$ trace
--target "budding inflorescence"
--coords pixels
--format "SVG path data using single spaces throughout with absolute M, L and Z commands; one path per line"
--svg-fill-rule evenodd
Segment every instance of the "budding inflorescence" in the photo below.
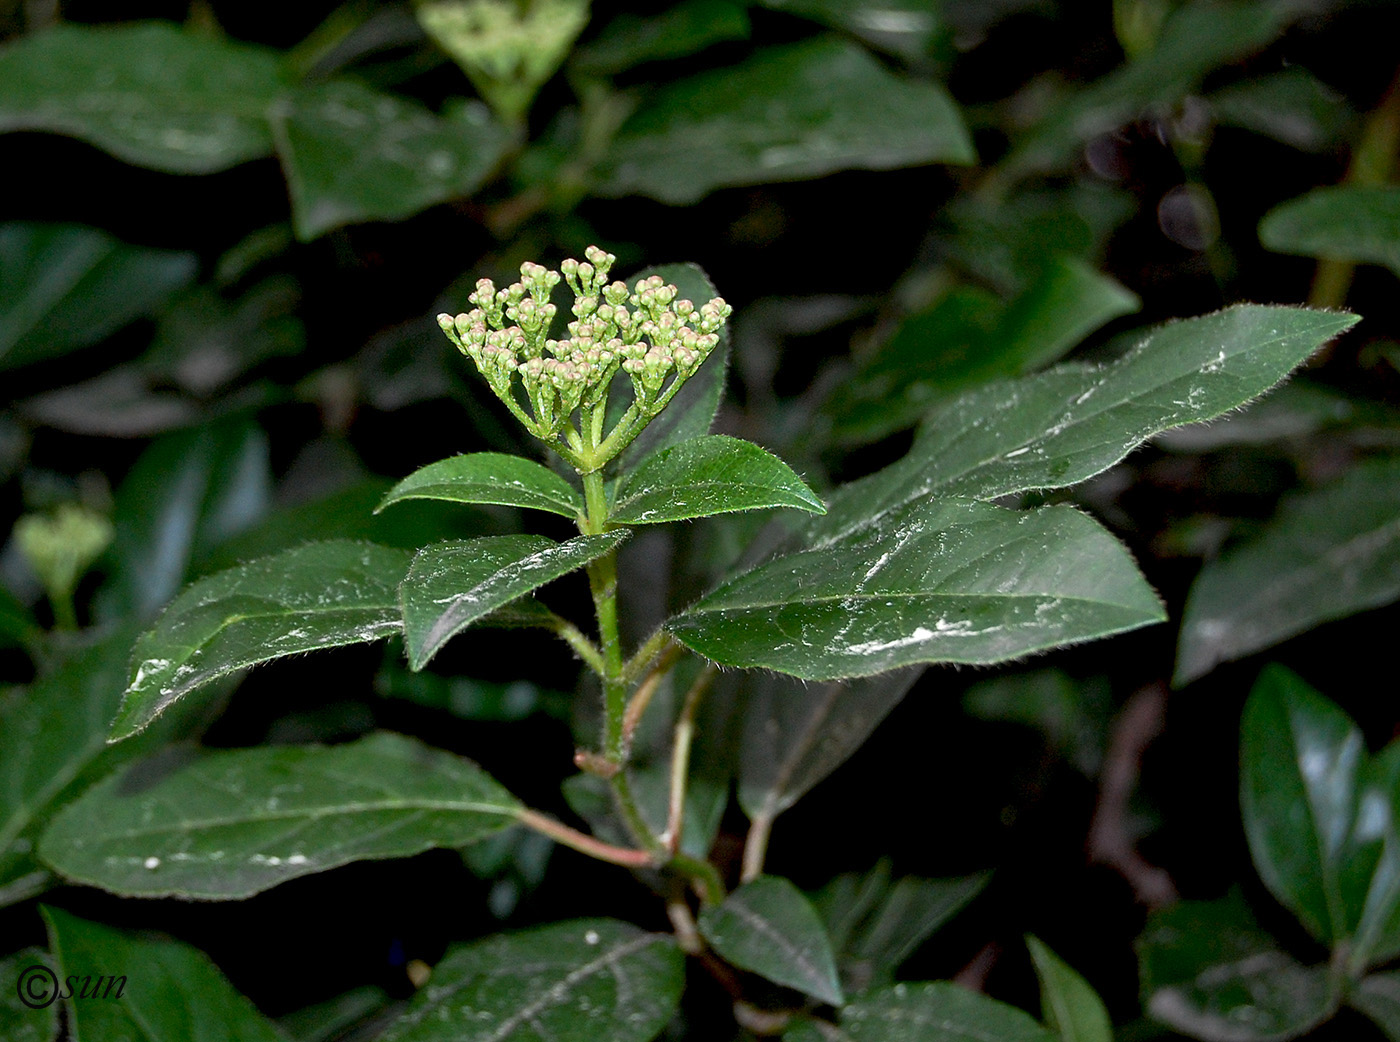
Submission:
M 719 297 L 697 306 L 658 276 L 638 280 L 630 290 L 622 281 L 607 282 L 616 256 L 590 245 L 583 261 L 568 258 L 559 267 L 574 297 L 567 338 L 558 340 L 548 337 L 558 308 L 549 300 L 562 275 L 530 261 L 520 266 L 521 280 L 499 291 L 490 279 L 481 279 L 468 299 L 475 307 L 468 313 L 438 316 L 439 325 L 458 348 L 472 360 L 491 388 L 532 434 L 549 443 L 582 472 L 595 471 L 615 456 L 663 409 L 719 343 L 719 331 L 733 310 Z M 610 385 L 619 371 L 629 376 L 634 400 L 609 433 L 603 430 Z M 515 388 L 516 377 L 530 412 L 526 411 Z

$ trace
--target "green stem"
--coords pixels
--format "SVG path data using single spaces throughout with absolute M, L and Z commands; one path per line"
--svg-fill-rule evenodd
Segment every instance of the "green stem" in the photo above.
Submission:
M 690 753 L 694 734 L 696 714 L 701 700 L 712 682 L 718 669 L 712 664 L 707 664 L 697 677 L 686 694 L 675 728 L 670 778 L 667 825 L 662 839 L 673 853 L 679 851 L 683 836 L 685 801 L 688 784 Z
M 556 615 L 552 617 L 551 630 L 569 645 L 588 667 L 601 677 L 606 672 L 602 653 L 594 643 L 575 625 L 562 617 Z
M 669 867 L 689 877 L 698 884 L 696 888 L 704 905 L 716 905 L 722 902 L 727 895 L 726 887 L 716 867 L 709 861 L 693 858 L 687 855 L 677 853 L 671 859 Z

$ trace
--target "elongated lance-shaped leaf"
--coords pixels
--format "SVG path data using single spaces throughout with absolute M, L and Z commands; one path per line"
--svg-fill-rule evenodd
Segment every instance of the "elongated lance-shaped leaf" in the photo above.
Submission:
M 480 103 L 451 107 L 445 119 L 408 97 L 378 91 L 352 80 L 339 80 L 298 89 L 275 104 L 271 112 L 271 131 L 288 180 L 293 207 L 293 221 L 298 238 L 306 242 L 338 226 L 369 220 L 395 220 L 409 217 L 435 204 L 471 194 L 490 175 L 510 137 Z
M 89 142 L 127 162 L 173 173 L 206 173 L 220 170 L 273 151 L 265 114 L 269 105 L 286 87 L 275 50 L 185 31 L 171 23 L 149 22 L 95 27 L 63 24 L 29 35 L 0 49 L 0 130 L 37 130 L 69 135 Z
M 966 500 L 928 498 L 911 503 L 837 539 L 767 562 L 721 586 L 667 624 L 681 642 L 722 665 L 770 668 L 809 680 L 868 676 L 914 663 L 949 662 L 991 664 L 1041 650 L 1133 629 L 1166 619 L 1162 606 L 1123 547 L 1096 521 L 1067 506 L 1020 512 Z
M 499 453 L 476 453 L 456 456 L 422 467 L 399 482 L 387 493 L 376 509 L 376 513 L 395 503 L 412 499 L 429 499 L 463 503 L 514 506 L 550 512 L 573 520 L 585 513 L 583 497 L 561 477 L 541 464 L 518 456 Z
M 1269 212 L 1260 222 L 1259 235 L 1264 246 L 1280 252 L 1385 265 L 1400 277 L 1400 187 L 1348 185 L 1320 188 L 1282 204 Z
M 73 1041 L 130 1040 L 134 1042 L 285 1042 L 284 1036 L 228 981 L 205 953 L 171 938 L 132 934 L 79 918 L 55 907 L 42 908 L 59 981 L 76 980 L 78 991 L 85 986 L 99 990 L 67 1002 L 68 1025 Z
M 221 572 L 194 583 L 178 596 L 135 646 L 131 679 L 124 702 L 112 726 L 112 741 L 133 735 L 182 696 L 234 670 L 311 650 L 378 640 L 402 630 L 397 589 L 411 561 L 407 551 L 348 541 L 313 543 Z
M 618 546 L 628 535 L 626 529 L 598 535 L 580 536 L 560 544 L 541 536 L 513 535 L 444 542 L 424 548 L 415 557 L 400 590 L 405 636 L 411 669 L 421 670 L 448 640 L 473 623 L 544 584 L 580 568 Z
M 1090 478 L 1116 463 L 1148 438 L 1171 428 L 1215 418 L 1269 390 L 1322 344 L 1357 322 L 1355 316 L 1287 307 L 1241 305 L 1202 317 L 1178 321 L 1153 329 L 1127 354 L 1103 366 L 1068 365 L 1025 378 L 997 383 L 966 393 L 929 413 L 910 453 L 890 467 L 840 488 L 827 502 L 828 514 L 808 524 L 808 539 L 829 538 L 928 493 L 986 499 L 1028 490 L 1066 487 Z
M 624 479 L 608 520 L 628 524 L 660 523 L 755 509 L 791 507 L 814 513 L 825 512 L 820 500 L 782 460 L 753 443 L 727 436 L 705 435 L 669 447 L 649 456 Z
M 684 982 L 683 958 L 670 937 L 646 932 L 614 919 L 581 919 L 493 937 L 451 951 L 434 969 L 430 983 L 412 998 L 405 1013 L 378 1038 L 383 1042 L 646 1042 L 655 1037 L 675 1013 Z
M 1273 645 L 1322 623 L 1400 599 L 1400 456 L 1361 462 L 1335 483 L 1288 498 L 1261 532 L 1206 564 L 1193 585 L 1186 604 L 1179 641 L 1175 680 L 1179 686 L 1207 673 L 1220 662 L 1234 660 Z
M 721 905 L 703 910 L 698 922 L 701 934 L 718 954 L 733 965 L 758 974 L 776 983 L 795 988 L 826 1003 L 839 1005 L 844 1001 L 830 943 L 820 918 L 806 897 L 787 879 L 769 876 L 757 878 L 730 894 Z
M 10 223 L 0 226 L 0 369 L 51 358 L 99 341 L 139 317 L 150 312 L 191 281 L 197 272 L 196 256 L 125 244 L 97 229 L 75 225 Z M 0 77 L 3 73 L 4 51 L 0 51 Z
M 1144 1005 L 1153 1018 L 1204 1042 L 1280 1042 L 1303 1035 L 1333 1014 L 1339 1004 L 1338 981 L 1326 966 L 1306 967 L 1278 947 L 1277 942 L 1256 924 L 1241 896 L 1236 891 L 1221 901 L 1183 901 L 1153 914 L 1136 941 Z
M 462 846 L 513 823 L 520 804 L 473 762 L 396 734 L 380 732 L 346 745 L 270 746 L 211 752 L 183 762 L 178 754 L 143 761 L 100 782 L 60 812 L 43 836 L 39 855 L 50 867 L 69 879 L 129 896 L 234 899 L 247 897 L 291 879 L 359 860 L 408 856 L 438 846 Z
M 1029 935 L 1026 940 L 1040 985 L 1043 1022 L 1064 1042 L 1114 1042 L 1111 1021 L 1101 998 L 1086 980 L 1042 942 Z
M 1061 1042 L 1021 1010 L 947 981 L 896 984 L 861 997 L 840 1010 L 839 1028 L 826 1023 L 819 1028 L 809 1021 L 784 1034 L 784 1042 Z

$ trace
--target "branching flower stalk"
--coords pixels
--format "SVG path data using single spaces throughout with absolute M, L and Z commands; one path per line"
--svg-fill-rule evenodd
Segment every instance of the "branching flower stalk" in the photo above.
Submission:
M 469 299 L 474 309 L 459 315 L 439 314 L 439 325 L 461 352 L 471 359 L 490 388 L 529 433 L 560 455 L 581 477 L 586 511 L 577 521 L 581 534 L 601 534 L 609 528 L 604 470 L 672 400 L 713 351 L 732 308 L 718 297 L 697 306 L 658 276 L 640 279 L 631 287 L 608 278 L 616 256 L 589 245 L 584 260 L 566 259 L 557 272 L 531 261 L 521 265 L 519 281 L 499 290 L 490 279 L 480 279 Z M 674 662 L 663 641 L 649 640 L 630 662 L 625 659 L 618 626 L 616 551 L 595 560 L 587 569 L 597 622 L 597 647 L 563 619 L 557 631 L 571 643 L 602 682 L 604 706 L 601 754 L 581 754 L 580 762 L 610 782 L 619 811 L 636 840 L 657 864 L 668 863 L 697 880 L 710 901 L 723 890 L 714 867 L 685 858 L 646 825 L 630 790 L 625 767 L 636 720 L 628 717 L 629 692 L 639 683 L 654 686 Z M 559 309 L 551 298 L 562 281 L 574 296 L 565 338 L 552 337 Z M 612 386 L 621 373 L 630 385 L 630 402 L 623 408 Z M 634 717 L 646 706 L 648 690 L 634 701 Z M 644 679 L 637 675 L 662 656 Z

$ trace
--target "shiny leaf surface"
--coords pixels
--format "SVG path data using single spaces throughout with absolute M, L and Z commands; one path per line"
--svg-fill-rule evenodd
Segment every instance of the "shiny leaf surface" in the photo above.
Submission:
M 1160 603 L 1123 547 L 1095 521 L 1066 506 L 1019 512 L 967 500 L 930 498 L 910 503 L 839 537 L 769 561 L 723 585 L 667 624 L 680 641 L 721 665 L 770 668 L 809 680 L 864 676 L 918 663 L 945 662 L 991 664 L 1036 651 L 1141 627 L 1166 618 Z
M 473 623 L 544 584 L 576 570 L 618 546 L 627 536 L 625 529 L 601 535 L 580 536 L 561 544 L 541 536 L 516 535 L 493 536 L 434 544 L 418 552 L 399 591 L 410 665 L 415 670 L 422 669 L 447 641 Z
M 1221 662 L 1238 659 L 1328 621 L 1392 602 L 1400 595 L 1400 457 L 1384 457 L 1360 463 L 1335 483 L 1285 499 L 1272 520 L 1255 536 L 1206 563 L 1192 587 L 1186 606 L 1179 641 L 1175 682 L 1181 685 L 1205 674 Z
M 679 443 L 652 454 L 625 477 L 609 515 L 610 522 L 629 524 L 652 524 L 747 510 L 790 507 L 813 513 L 823 513 L 821 501 L 784 462 L 753 443 L 727 436 L 707 435 Z
M 408 97 L 377 91 L 348 79 L 304 88 L 280 101 L 272 110 L 271 128 L 290 188 L 296 237 L 306 242 L 336 227 L 371 220 L 401 220 L 441 202 L 469 195 L 484 182 L 499 161 L 510 135 L 481 105 L 456 105 L 442 118 Z
M 382 639 L 402 630 L 397 587 L 409 568 L 409 552 L 345 540 L 309 544 L 201 579 L 181 593 L 136 644 L 127 695 L 112 726 L 113 740 L 133 735 L 180 698 L 215 679 L 245 667 L 312 650 Z
M 586 512 L 582 496 L 561 477 L 541 464 L 521 457 L 498 453 L 476 453 L 452 457 L 421 468 L 399 482 L 387 493 L 375 513 L 394 503 L 410 499 L 432 499 L 454 502 L 514 506 L 551 512 L 573 520 Z
M 657 90 L 620 130 L 600 177 L 599 191 L 607 195 L 642 194 L 674 205 L 691 204 L 718 187 L 816 178 L 843 169 L 886 169 L 940 162 L 967 163 L 975 160 L 971 140 L 955 107 L 941 86 L 897 77 L 857 45 L 832 37 L 820 37 L 804 42 L 766 49 L 737 67 L 709 71 Z
M 284 87 L 276 51 L 219 37 L 186 32 L 172 23 L 136 22 L 117 25 L 91 26 L 61 24 L 23 38 L 0 49 L 0 130 L 41 130 L 80 138 L 130 163 L 173 173 L 211 173 L 272 152 L 265 112 Z
M 786 878 L 767 876 L 755 879 L 730 894 L 721 905 L 703 910 L 698 921 L 701 934 L 718 954 L 733 965 L 758 974 L 771 981 L 803 992 L 826 1003 L 838 1005 L 845 1001 L 836 972 L 835 959 L 821 919 L 806 897 Z
M 684 982 L 683 958 L 670 937 L 646 932 L 616 920 L 584 918 L 493 937 L 452 950 L 434 969 L 429 985 L 414 995 L 405 1013 L 378 1038 L 385 1042 L 563 1042 L 649 1042 L 674 1015 Z
M 42 837 L 40 857 L 66 878 L 128 896 L 235 899 L 247 897 L 285 881 L 358 860 L 408 856 L 435 847 L 465 845 L 511 824 L 520 804 L 473 762 L 396 734 L 380 732 L 346 745 L 270 746 L 209 752 L 192 759 L 176 755 L 142 761 L 94 786 L 60 813 Z

